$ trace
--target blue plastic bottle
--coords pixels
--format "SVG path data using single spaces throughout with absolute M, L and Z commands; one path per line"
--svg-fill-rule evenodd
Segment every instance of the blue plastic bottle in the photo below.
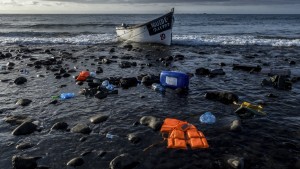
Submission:
M 216 122 L 216 118 L 211 112 L 207 112 L 203 114 L 200 116 L 200 122 L 203 123 L 208 124 L 212 124 Z
M 60 97 L 62 100 L 69 99 L 75 97 L 75 93 L 62 93 L 60 96 Z

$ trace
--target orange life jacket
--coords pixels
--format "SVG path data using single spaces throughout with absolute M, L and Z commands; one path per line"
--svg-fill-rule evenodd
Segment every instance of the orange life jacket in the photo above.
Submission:
M 205 137 L 203 133 L 197 129 L 194 125 L 188 123 L 188 122 L 170 118 L 166 118 L 162 126 L 160 131 L 163 133 L 169 133 L 168 140 L 168 144 L 167 148 L 171 148 L 188 149 L 187 145 L 188 145 L 192 148 L 190 149 L 204 148 L 208 148 L 209 146 Z
M 89 71 L 81 71 L 77 78 L 75 79 L 78 81 L 85 81 L 90 75 Z

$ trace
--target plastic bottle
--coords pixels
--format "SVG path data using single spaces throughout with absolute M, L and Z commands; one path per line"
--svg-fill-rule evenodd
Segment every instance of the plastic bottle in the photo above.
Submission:
M 106 80 L 102 82 L 102 87 L 106 88 L 108 90 L 113 91 L 115 87 L 114 85 L 110 84 L 108 80 Z
M 153 83 L 152 85 L 152 89 L 159 92 L 164 93 L 165 93 L 166 90 L 165 89 L 162 85 L 157 83 Z
M 102 83 L 102 86 L 105 87 L 109 84 L 109 81 L 108 80 L 104 80 Z
M 94 72 L 90 72 L 90 77 L 96 77 L 96 73 Z
M 21 69 L 20 72 L 22 74 L 28 75 L 29 73 L 29 71 L 25 69 Z
M 114 135 L 109 132 L 106 134 L 106 138 L 112 139 L 118 137 L 117 135 Z
M 211 112 L 207 112 L 201 115 L 199 120 L 200 120 L 201 123 L 210 124 L 212 124 L 216 122 L 216 118 Z
M 114 90 L 114 85 L 110 84 L 109 83 L 106 87 L 106 89 L 111 91 Z
M 62 93 L 60 96 L 60 97 L 62 100 L 69 99 L 75 97 L 75 93 Z
M 5 65 L 0 65 L 0 70 L 6 70 L 7 68 L 7 66 Z

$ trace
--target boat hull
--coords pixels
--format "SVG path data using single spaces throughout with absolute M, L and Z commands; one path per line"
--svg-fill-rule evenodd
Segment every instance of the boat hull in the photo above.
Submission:
M 171 45 L 172 41 L 172 36 L 173 16 L 173 10 L 169 13 L 151 21 L 144 24 L 132 26 L 121 26 L 116 28 L 116 32 L 117 34 L 118 40 L 123 41 L 128 41 L 144 43 L 156 43 L 166 45 Z

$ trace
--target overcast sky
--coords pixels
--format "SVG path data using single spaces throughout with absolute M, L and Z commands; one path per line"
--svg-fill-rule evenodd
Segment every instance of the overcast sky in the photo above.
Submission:
M 144 13 L 163 13 L 171 9 L 171 7 L 175 7 L 175 13 L 186 13 L 231 14 L 300 14 L 300 0 L 0 0 L 0 13 L 73 13 Z

